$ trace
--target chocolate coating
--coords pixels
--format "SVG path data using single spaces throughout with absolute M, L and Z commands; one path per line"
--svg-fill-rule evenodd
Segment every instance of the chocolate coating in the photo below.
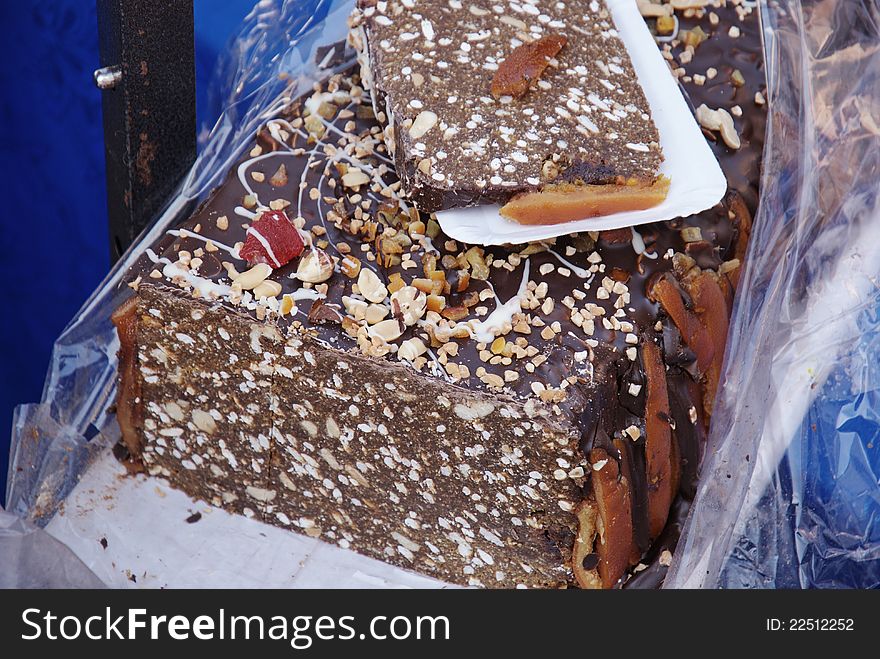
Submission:
M 432 359 L 419 369 L 425 375 L 453 379 L 459 387 L 508 394 L 523 401 L 535 396 L 535 386 L 564 390 L 559 413 L 579 418 L 582 452 L 598 447 L 623 460 L 632 489 L 634 542 L 641 552 L 649 549 L 644 437 L 620 444 L 621 431 L 630 426 L 643 427 L 645 375 L 638 361 L 626 356 L 633 341 L 663 341 L 670 396 L 670 417 L 680 460 L 680 491 L 685 499 L 694 495 L 705 420 L 691 421 L 696 374 L 693 357 L 648 292 L 652 280 L 673 267 L 668 252 L 689 253 L 701 267 L 713 268 L 734 257 L 739 231 L 730 214 L 732 196 L 739 196 L 753 212 L 757 203 L 765 119 L 763 108 L 754 106 L 754 94 L 765 91 L 760 39 L 754 13 L 740 24 L 733 6 L 715 9 L 721 18 L 719 29 L 710 27 L 707 18 L 681 18 L 683 29 L 700 24 L 711 36 L 696 49 L 687 70 L 700 73 L 713 66 L 719 73 L 704 84 L 682 83 L 693 105 L 730 108 L 740 104 L 744 115 L 736 120 L 743 146 L 734 151 L 717 139 L 711 145 L 729 182 L 729 198 L 717 207 L 688 218 L 637 227 L 652 257 L 635 252 L 630 235 L 609 232 L 596 236 L 566 236 L 555 241 L 551 251 L 528 250 L 524 245 L 488 248 L 484 254 L 507 267 L 490 267 L 487 281 L 472 278 L 466 291 L 446 294 L 446 307 L 464 306 L 469 295 L 488 296 L 468 309 L 467 318 L 479 320 L 519 294 L 527 261 L 531 291 L 546 284 L 547 292 L 527 314 L 541 323 L 528 323 L 528 334 L 512 332 L 503 335 L 507 343 L 522 337 L 535 352 L 527 358 L 486 359 L 487 345 L 473 338 L 453 338 L 455 354 L 447 360 L 467 369 L 467 375 L 455 375 Z M 151 248 L 160 257 L 176 263 L 182 253 L 203 250 L 198 276 L 215 283 L 230 284 L 223 261 L 243 272 L 248 265 L 224 251 L 204 252 L 207 240 L 232 246 L 244 240 L 251 220 L 236 213 L 252 191 L 262 203 L 286 199 L 289 217 L 302 217 L 315 242 L 338 259 L 350 251 L 387 284 L 393 274 L 411 282 L 434 257 L 457 257 L 469 249 L 440 234 L 429 241 L 415 235 L 409 262 L 383 263 L 375 255 L 375 240 L 352 228 L 354 223 L 376 218 L 383 209 L 393 214 L 401 201 L 386 193 L 398 183 L 367 98 L 359 93 L 356 73 L 325 84 L 319 102 L 334 106 L 332 120 L 316 143 L 299 126 L 291 133 L 278 124 L 261 130 L 246 150 L 260 146 L 260 155 L 243 157 L 226 180 L 179 228 L 200 235 L 166 235 Z M 346 351 L 358 351 L 358 342 L 333 321 L 344 314 L 343 296 L 352 296 L 352 280 L 338 272 L 326 282 L 326 297 L 309 310 L 308 300 L 296 315 L 269 314 L 283 330 L 293 324 L 307 328 L 322 343 Z M 383 182 L 384 190 L 345 187 L 352 156 L 374 174 L 373 183 Z M 295 275 L 297 259 L 270 274 L 283 290 L 278 298 L 304 288 Z M 574 320 L 567 297 L 578 310 L 588 304 L 597 310 L 590 333 Z M 131 275 L 147 282 L 168 279 L 152 275 L 158 266 L 145 254 Z M 304 118 L 301 101 L 286 109 L 283 118 L 293 125 Z M 698 226 L 702 241 L 686 246 L 680 230 Z M 675 536 L 685 504 L 676 504 L 667 534 Z M 419 336 L 431 345 L 425 326 L 408 327 L 401 340 Z M 286 168 L 287 182 L 273 187 L 271 179 L 282 163 Z M 267 310 L 254 303 L 235 307 L 258 317 Z M 731 83 L 732 71 L 739 70 L 746 82 L 738 88 Z M 622 310 L 618 323 L 628 323 L 632 328 L 603 325 Z M 741 26 L 742 35 L 733 39 L 726 31 L 732 23 Z M 457 268 L 446 268 L 447 281 L 457 284 Z M 606 290 L 617 282 L 627 295 Z M 488 375 L 501 379 L 503 387 L 490 385 Z M 592 271 L 586 279 L 578 276 L 575 268 Z M 557 323 L 558 330 L 543 336 L 544 329 Z M 482 317 L 473 313 L 480 305 L 487 308 Z M 466 190 L 450 190 L 449 194 L 472 194 Z M 333 157 L 337 149 L 347 154 L 346 158 Z M 646 582 L 653 569 L 636 579 Z

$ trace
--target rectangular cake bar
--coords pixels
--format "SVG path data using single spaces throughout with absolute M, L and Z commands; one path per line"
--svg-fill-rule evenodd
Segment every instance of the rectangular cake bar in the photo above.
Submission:
M 485 249 L 457 243 L 443 235 L 435 220 L 403 197 L 373 106 L 356 69 L 328 80 L 263 125 L 227 178 L 195 214 L 148 247 L 127 280 L 135 294 L 114 314 L 121 342 L 118 417 L 131 462 L 197 499 L 454 583 L 487 587 L 614 586 L 643 560 L 654 565 L 668 535 L 664 530 L 676 500 L 694 495 L 701 443 L 719 378 L 731 300 L 746 247 L 759 172 L 764 111 L 746 103 L 762 92 L 759 34 L 730 7 L 716 30 L 702 14 L 681 19 L 717 35 L 690 56 L 699 67 L 718 66 L 727 79 L 688 87 L 696 101 L 718 108 L 743 104 L 740 150 L 713 143 L 732 189 L 722 206 L 682 220 L 599 234 L 577 234 L 550 242 Z M 730 23 L 743 24 L 743 37 L 729 37 Z
M 495 202 L 504 204 L 519 194 L 515 203 L 504 207 L 520 222 L 550 223 L 657 205 L 665 196 L 666 183 L 656 184 L 662 157 L 658 134 L 629 56 L 603 0 L 573 0 L 566 3 L 537 1 L 517 2 L 406 0 L 363 0 L 353 18 L 352 42 L 361 53 L 362 76 L 374 103 L 406 194 L 425 211 Z M 573 213 L 563 213 L 566 202 Z

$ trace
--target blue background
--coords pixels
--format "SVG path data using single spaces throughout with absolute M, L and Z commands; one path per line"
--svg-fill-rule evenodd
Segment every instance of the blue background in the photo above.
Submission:
M 91 0 L 0 2 L 0 21 L 4 34 L 0 72 L 0 171 L 3 231 L 0 279 L 5 300 L 0 317 L 0 343 L 3 347 L 3 364 L 0 373 L 0 501 L 5 489 L 12 411 L 18 403 L 39 401 L 53 341 L 109 269 L 101 99 L 91 77 L 98 65 L 96 4 Z M 255 0 L 195 0 L 197 104 L 198 126 L 212 125 L 221 108 L 209 105 L 205 91 L 219 54 L 253 5 Z

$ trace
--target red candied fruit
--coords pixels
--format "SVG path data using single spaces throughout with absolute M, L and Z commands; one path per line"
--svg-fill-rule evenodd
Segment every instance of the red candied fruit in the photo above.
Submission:
M 259 263 L 267 264 L 276 269 L 281 267 L 300 255 L 304 250 L 305 246 L 300 232 L 289 219 L 283 211 L 266 211 L 250 225 L 247 231 L 247 237 L 239 253 L 240 257 L 251 265 Z

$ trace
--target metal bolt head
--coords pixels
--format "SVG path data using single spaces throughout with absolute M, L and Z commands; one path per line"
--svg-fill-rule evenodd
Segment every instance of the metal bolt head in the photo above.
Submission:
M 95 84 L 99 89 L 106 90 L 114 88 L 121 80 L 122 76 L 122 72 L 119 66 L 109 66 L 94 70 L 94 76 Z

